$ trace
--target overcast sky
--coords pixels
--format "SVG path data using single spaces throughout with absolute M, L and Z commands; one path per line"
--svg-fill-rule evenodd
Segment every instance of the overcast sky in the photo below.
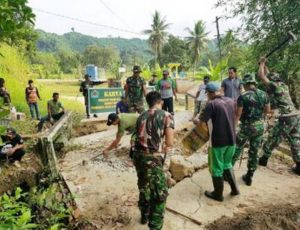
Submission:
M 148 38 L 140 33 L 146 29 L 150 29 L 153 15 L 156 9 L 162 14 L 171 25 L 168 31 L 174 35 L 183 37 L 187 35 L 185 28 L 188 27 L 192 28 L 195 22 L 201 19 L 206 23 L 207 32 L 209 32 L 209 37 L 212 38 L 216 36 L 216 27 L 214 21 L 216 16 L 222 15 L 222 9 L 216 9 L 214 6 L 217 0 L 28 0 L 29 4 L 36 15 L 36 28 L 59 34 L 70 32 L 72 27 L 77 32 L 98 37 L 106 37 L 110 35 L 116 37 L 133 38 L 131 37 Z M 240 23 L 237 19 L 231 20 L 220 19 L 220 32 L 223 33 L 231 28 L 236 28 Z M 78 19 L 102 25 L 106 25 L 112 27 L 133 32 L 133 33 L 115 30 L 101 26 L 97 26 L 48 14 L 42 11 L 55 14 Z

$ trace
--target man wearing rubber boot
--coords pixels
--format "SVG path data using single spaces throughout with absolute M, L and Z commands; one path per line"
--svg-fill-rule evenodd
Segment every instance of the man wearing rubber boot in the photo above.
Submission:
M 263 144 L 263 156 L 259 160 L 259 165 L 266 166 L 269 158 L 272 154 L 272 150 L 278 146 L 286 137 L 290 145 L 293 159 L 296 164 L 292 171 L 300 176 L 300 112 L 296 110 L 290 96 L 288 86 L 280 80 L 279 74 L 275 73 L 270 73 L 266 65 L 267 58 L 260 58 L 259 75 L 260 78 L 267 88 L 267 92 L 271 100 L 271 107 L 278 109 L 280 114 L 277 121 L 274 126 L 270 131 L 267 141 Z
M 168 196 L 168 189 L 166 179 L 163 170 L 163 166 L 166 155 L 171 149 L 173 144 L 174 128 L 174 121 L 171 114 L 161 109 L 163 101 L 159 92 L 153 91 L 146 95 L 146 99 L 149 109 L 141 114 L 138 119 L 136 125 L 136 136 L 136 140 L 133 152 L 133 159 L 136 169 L 138 178 L 139 198 L 138 206 L 141 212 L 141 223 L 145 225 L 148 221 L 148 227 L 152 230 L 158 230 L 162 229 L 167 196 Z
M 237 111 L 236 124 L 240 119 L 240 130 L 237 135 L 237 147 L 232 161 L 233 166 L 239 158 L 244 148 L 245 145 L 249 140 L 250 146 L 248 153 L 249 157 L 247 167 L 248 169 L 247 174 L 243 175 L 242 178 L 246 185 L 250 186 L 252 183 L 252 178 L 255 171 L 257 167 L 258 155 L 258 151 L 261 146 L 263 138 L 264 128 L 264 119 L 263 121 L 264 114 L 270 113 L 270 105 L 269 100 L 265 92 L 256 88 L 257 83 L 254 76 L 248 74 L 243 77 L 243 84 L 246 91 L 238 97 L 237 104 Z
M 212 82 L 208 83 L 206 88 L 209 101 L 206 106 L 203 113 L 200 116 L 200 125 L 208 126 L 211 137 L 211 146 L 208 153 L 209 168 L 212 176 L 214 191 L 210 192 L 205 190 L 205 195 L 209 198 L 219 201 L 223 201 L 223 192 L 224 186 L 223 173 L 226 177 L 231 188 L 231 195 L 238 195 L 239 191 L 235 179 L 234 173 L 232 169 L 232 157 L 235 152 L 236 135 L 235 134 L 235 102 L 230 98 L 222 96 L 221 93 L 219 84 Z

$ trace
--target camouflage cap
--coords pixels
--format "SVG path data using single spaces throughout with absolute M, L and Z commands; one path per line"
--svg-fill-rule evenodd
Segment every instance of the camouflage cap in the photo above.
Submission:
M 274 72 L 271 72 L 267 74 L 267 77 L 272 81 L 280 81 L 281 79 L 280 80 L 280 75 L 278 73 Z
M 136 65 L 136 66 L 133 67 L 133 72 L 135 73 L 142 72 L 141 67 Z
M 243 78 L 243 83 L 246 84 L 252 83 L 257 84 L 257 82 L 254 75 L 250 74 L 246 74 Z

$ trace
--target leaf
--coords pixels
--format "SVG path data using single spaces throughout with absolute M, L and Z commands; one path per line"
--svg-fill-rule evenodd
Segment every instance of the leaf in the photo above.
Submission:
M 59 230 L 60 224 L 53 224 L 55 225 L 51 226 L 50 230 Z

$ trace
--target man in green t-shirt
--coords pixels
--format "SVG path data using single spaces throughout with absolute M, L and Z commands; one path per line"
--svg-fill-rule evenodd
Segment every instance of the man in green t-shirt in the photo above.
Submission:
M 108 115 L 107 124 L 108 126 L 113 125 L 118 125 L 118 129 L 115 140 L 107 147 L 103 150 L 103 155 L 107 157 L 108 152 L 113 149 L 118 147 L 119 143 L 120 143 L 121 139 L 125 133 L 125 131 L 132 133 L 136 127 L 136 122 L 139 115 L 140 114 L 134 113 L 124 113 L 117 115 L 116 113 L 112 113 Z M 132 137 L 131 142 L 133 142 L 134 137 Z
M 53 92 L 52 100 L 50 100 L 47 102 L 47 106 L 48 114 L 47 116 L 41 118 L 39 123 L 38 126 L 38 132 L 42 131 L 43 125 L 46 121 L 50 121 L 52 124 L 60 119 L 64 114 L 64 108 L 62 104 L 59 100 L 59 93 L 55 92 L 54 94 Z
M 173 101 L 173 97 L 174 95 L 176 102 L 177 100 L 176 89 L 176 85 L 174 80 L 169 76 L 169 72 L 166 70 L 164 70 L 163 73 L 163 78 L 159 81 L 158 82 L 156 87 L 157 89 L 161 94 L 162 100 L 163 100 L 163 104 L 162 109 L 174 115 L 174 108 Z

